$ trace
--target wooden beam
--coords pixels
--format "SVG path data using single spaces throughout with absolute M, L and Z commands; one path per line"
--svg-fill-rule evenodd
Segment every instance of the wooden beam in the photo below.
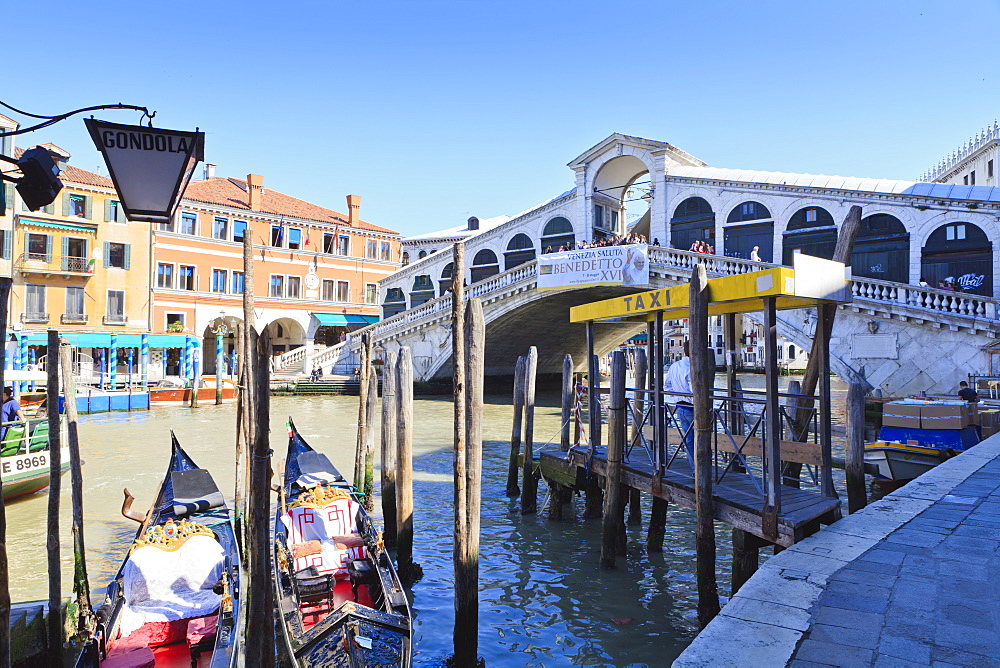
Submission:
M 60 544 L 60 533 L 59 526 L 62 461 L 61 456 L 59 398 L 59 333 L 55 330 L 48 330 L 46 367 L 47 377 L 46 393 L 49 449 L 50 475 L 48 495 L 48 513 L 46 535 L 46 542 L 48 566 L 48 603 L 47 634 L 50 659 L 53 666 L 62 665 L 62 659 L 64 638 L 62 612 Z
M 515 368 L 513 395 L 513 409 L 512 430 L 508 468 L 508 473 L 505 494 L 509 497 L 517 497 L 521 491 L 517 483 L 519 468 L 518 464 L 520 455 L 525 392 L 524 387 L 527 360 L 525 356 L 519 356 Z
M 605 500 L 603 517 L 600 565 L 602 569 L 611 569 L 615 567 L 618 537 L 622 520 L 621 495 L 621 469 L 626 438 L 626 387 L 625 378 L 626 366 L 623 351 L 617 350 L 612 354 L 611 375 L 611 392 L 608 409 L 609 413 L 607 461 L 605 480 Z
M 864 389 L 860 383 L 849 383 L 846 401 L 847 428 L 846 445 L 846 478 L 848 497 L 848 512 L 853 513 L 867 506 L 867 491 L 865 482 L 864 465 L 865 393 Z
M 381 501 L 383 516 L 385 545 L 395 547 L 397 534 L 396 517 L 396 422 L 398 411 L 396 391 L 396 352 L 386 351 L 382 368 L 382 385 L 383 391 L 381 421 Z
M 538 355 L 536 346 L 531 346 L 526 359 L 525 372 L 525 409 L 524 454 L 522 476 L 522 487 L 520 503 L 521 514 L 531 514 L 537 512 L 537 480 L 533 467 L 533 444 L 536 377 Z

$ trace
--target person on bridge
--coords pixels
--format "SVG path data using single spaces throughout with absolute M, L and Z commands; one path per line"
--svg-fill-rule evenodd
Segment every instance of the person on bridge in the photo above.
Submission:
M 967 381 L 961 381 L 959 384 L 960 388 L 958 395 L 960 398 L 970 403 L 978 403 L 979 399 L 978 393 L 976 391 L 969 387 Z
M 750 260 L 756 262 L 761 262 L 761 258 L 759 254 L 759 246 L 754 246 L 750 254 Z
M 690 465 L 694 470 L 694 453 L 693 406 L 689 398 L 692 394 L 689 351 L 689 341 L 685 340 L 683 344 L 683 357 L 669 366 L 664 382 L 663 391 L 687 395 L 686 397 L 677 397 L 674 416 L 684 442 L 687 458 Z

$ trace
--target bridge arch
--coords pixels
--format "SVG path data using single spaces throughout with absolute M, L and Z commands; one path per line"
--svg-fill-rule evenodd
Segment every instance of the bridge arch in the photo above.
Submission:
M 793 253 L 798 250 L 805 254 L 826 259 L 832 259 L 837 240 L 838 229 L 832 215 L 825 208 L 817 206 L 808 206 L 799 209 L 790 217 L 782 237 L 782 264 L 791 266 Z
M 745 200 L 733 207 L 727 217 L 724 229 L 724 252 L 726 256 L 749 259 L 754 247 L 757 247 L 761 262 L 773 262 L 774 232 L 774 221 L 770 209 L 760 202 L 753 200 Z
M 890 213 L 872 213 L 863 218 L 855 242 L 851 260 L 852 274 L 856 276 L 903 283 L 909 283 L 910 247 L 910 234 L 899 218 Z
M 940 281 L 955 283 L 957 288 L 963 291 L 986 296 L 993 296 L 993 245 L 985 231 L 977 225 L 964 221 L 951 221 L 937 227 L 928 237 L 921 251 L 921 277 L 933 287 L 937 287 Z
M 625 220 L 629 206 L 627 202 L 627 193 L 635 186 L 642 186 L 652 192 L 650 180 L 651 166 L 637 155 L 617 155 L 609 159 L 598 167 L 590 190 L 592 202 L 591 212 L 592 228 L 592 238 L 597 239 L 625 232 Z M 649 204 L 647 200 L 636 199 L 644 204 L 637 208 L 647 208 Z
M 534 244 L 529 236 L 523 232 L 519 232 L 513 236 L 507 244 L 504 254 L 504 270 L 506 271 L 526 262 L 530 262 L 536 258 L 536 252 Z
M 552 251 L 557 251 L 561 245 L 568 249 L 574 247 L 576 242 L 575 230 L 571 222 L 563 216 L 556 216 L 547 221 L 543 228 L 540 242 L 541 252 L 547 252 L 550 247 Z
M 494 275 L 500 273 L 499 265 L 499 261 L 495 252 L 487 247 L 477 252 L 473 259 L 471 270 L 471 282 L 475 283 Z
M 705 240 L 715 246 L 715 214 L 710 203 L 705 198 L 698 196 L 690 196 L 682 201 L 675 207 L 670 222 L 670 245 L 680 250 L 688 250 L 696 240 Z

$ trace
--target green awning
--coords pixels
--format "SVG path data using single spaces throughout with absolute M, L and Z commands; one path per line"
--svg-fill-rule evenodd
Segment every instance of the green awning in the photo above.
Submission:
M 374 316 L 320 313 L 312 313 L 311 315 L 318 320 L 320 326 L 333 326 L 364 327 L 378 321 L 378 317 Z
M 38 226 L 74 231 L 82 231 L 96 234 L 97 231 L 95 227 L 76 225 L 52 221 L 45 221 L 22 218 L 18 219 L 21 223 Z

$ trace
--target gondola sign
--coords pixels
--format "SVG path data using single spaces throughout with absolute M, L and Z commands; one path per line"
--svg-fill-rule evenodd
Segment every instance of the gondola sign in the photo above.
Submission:
M 162 223 L 169 223 L 198 162 L 203 160 L 204 133 L 199 131 L 182 131 L 118 124 L 92 119 L 84 119 L 93 140 L 104 157 L 126 216 L 129 220 Z

